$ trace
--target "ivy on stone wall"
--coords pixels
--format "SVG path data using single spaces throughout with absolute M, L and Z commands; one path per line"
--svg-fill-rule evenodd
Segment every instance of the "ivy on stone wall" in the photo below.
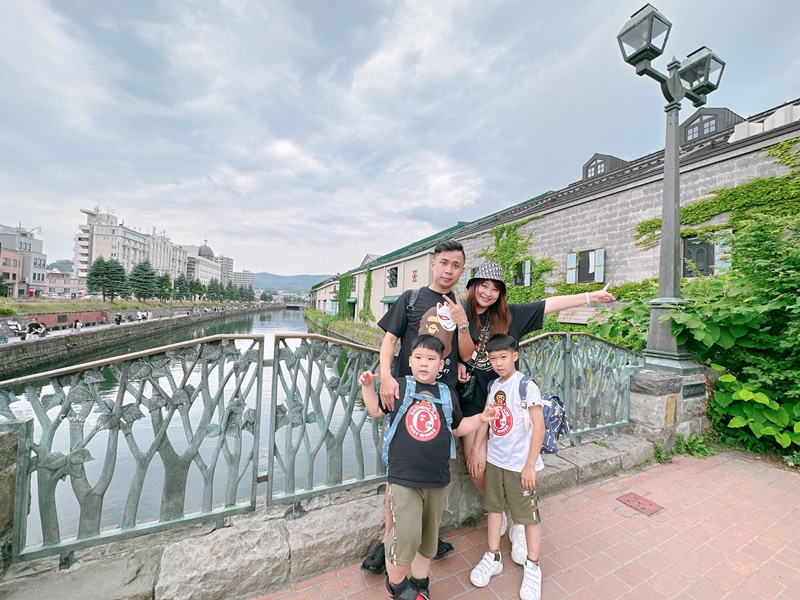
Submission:
M 551 258 L 544 257 L 537 261 L 530 253 L 529 249 L 532 243 L 533 237 L 532 233 L 523 236 L 518 229 L 531 221 L 543 218 L 542 214 L 516 222 L 497 226 L 491 229 L 490 233 L 494 239 L 494 246 L 492 251 L 485 249 L 477 253 L 476 256 L 499 264 L 504 269 L 504 278 L 507 283 L 507 300 L 511 303 L 519 303 L 532 301 L 546 296 L 545 287 L 543 276 L 553 271 L 557 265 Z M 509 284 L 515 280 L 518 265 L 530 260 L 530 286 L 516 286 Z
M 338 308 L 337 315 L 338 317 L 343 318 L 353 319 L 354 317 L 355 310 L 353 305 L 347 301 L 351 294 L 353 276 L 350 274 L 339 275 L 339 287 L 337 295 Z
M 363 304 L 363 308 L 359 312 L 359 317 L 362 322 L 367 323 L 374 321 L 375 317 L 371 309 L 372 278 L 372 269 L 366 269 Z
M 732 188 L 717 190 L 712 198 L 698 201 L 680 209 L 680 223 L 687 226 L 698 225 L 725 212 L 730 212 L 730 217 L 725 225 L 712 225 L 694 229 L 688 228 L 681 229 L 681 237 L 694 237 L 698 232 L 709 233 L 728 227 L 735 232 L 753 211 L 774 216 L 790 216 L 800 212 L 800 138 L 795 138 L 770 147 L 765 151 L 770 157 L 792 169 L 790 173 L 781 177 L 759 178 Z M 660 243 L 661 218 L 644 221 L 638 224 L 634 236 L 637 245 L 645 249 L 652 249 Z

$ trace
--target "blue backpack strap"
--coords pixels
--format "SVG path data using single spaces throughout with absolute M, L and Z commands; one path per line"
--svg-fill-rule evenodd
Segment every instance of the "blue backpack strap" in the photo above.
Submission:
M 385 426 L 384 433 L 384 438 L 381 456 L 382 462 L 384 466 L 388 467 L 388 452 L 390 443 L 394 436 L 399 422 L 408 409 L 411 404 L 413 394 L 415 394 L 416 380 L 411 376 L 406 376 L 406 387 L 402 403 L 394 419 L 391 419 L 388 415 L 389 423 Z
M 451 446 L 450 451 L 450 459 L 456 459 L 456 447 L 454 437 L 452 433 L 453 413 L 453 408 L 452 399 L 449 388 L 446 384 L 439 382 L 438 384 L 440 399 L 439 397 L 439 402 L 442 406 L 445 417 L 446 423 L 450 437 Z
M 520 380 L 519 385 L 519 394 L 521 403 L 523 407 L 525 407 L 527 394 L 527 385 L 532 379 L 528 376 L 523 374 L 523 376 Z

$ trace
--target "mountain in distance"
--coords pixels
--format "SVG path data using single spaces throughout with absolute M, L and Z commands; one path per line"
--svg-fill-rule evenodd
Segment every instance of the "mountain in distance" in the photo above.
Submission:
M 277 275 L 265 272 L 255 273 L 255 288 L 266 289 L 270 288 L 280 291 L 285 291 L 297 294 L 308 294 L 312 286 L 323 281 L 332 275 L 307 275 L 307 274 L 287 276 Z

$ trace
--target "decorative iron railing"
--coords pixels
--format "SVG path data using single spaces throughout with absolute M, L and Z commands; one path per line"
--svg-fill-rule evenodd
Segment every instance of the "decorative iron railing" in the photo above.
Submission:
M 381 435 L 379 422 L 369 418 L 363 404 L 358 378 L 364 370 L 377 370 L 379 353 L 374 349 L 318 335 L 276 335 L 272 363 L 272 390 L 270 402 L 267 470 L 258 479 L 267 482 L 267 504 L 293 504 L 296 514 L 299 510 L 299 502 L 307 498 L 385 480 L 385 472 L 377 449 Z
M 378 369 L 378 350 L 322 336 L 306 334 L 276 335 L 272 359 L 264 361 L 264 337 L 253 335 L 219 335 L 0 383 L 0 429 L 16 429 L 20 435 L 11 560 L 18 561 L 59 554 L 68 565 L 75 550 L 204 521 L 222 522 L 223 517 L 254 510 L 258 482 L 266 482 L 266 505 L 292 504 L 296 516 L 304 499 L 386 480 L 380 457 L 381 423 L 367 416 L 357 378 L 362 371 Z M 642 365 L 641 357 L 589 335 L 548 333 L 520 344 L 520 369 L 536 379 L 544 393 L 557 393 L 565 400 L 576 444 L 588 432 L 610 429 L 614 434 L 628 419 L 630 374 Z M 272 369 L 268 412 L 262 417 L 263 378 L 265 369 Z M 267 465 L 259 458 L 262 421 Z
M 75 550 L 193 523 L 221 519 L 255 509 L 263 371 L 264 336 L 219 335 L 3 382 L 0 386 L 0 426 L 18 429 L 20 436 L 12 550 L 13 562 L 58 554 L 68 564 Z M 116 506 L 106 506 L 109 494 L 121 499 Z M 31 522 L 26 514 L 31 501 Z
M 571 428 L 570 437 L 575 445 L 581 444 L 582 436 L 588 433 L 609 430 L 616 436 L 620 428 L 628 423 L 630 400 L 630 375 L 644 366 L 643 357 L 623 348 L 584 333 L 547 333 L 535 337 L 520 343 L 520 369 L 536 380 L 543 393 L 559 395 L 565 403 Z

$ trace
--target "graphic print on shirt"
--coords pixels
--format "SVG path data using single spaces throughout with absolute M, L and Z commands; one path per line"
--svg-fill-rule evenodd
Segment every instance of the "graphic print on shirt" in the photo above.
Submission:
M 445 365 L 437 378 L 441 378 L 442 373 L 448 373 L 450 362 L 449 356 L 452 349 L 453 333 L 456 329 L 456 323 L 452 316 L 448 305 L 441 303 L 437 303 L 436 307 L 432 307 L 423 314 L 419 324 L 418 335 L 428 334 L 432 335 L 442 341 L 445 347 L 443 355 L 445 358 Z
M 513 426 L 513 415 L 506 403 L 506 393 L 502 390 L 498 390 L 494 395 L 494 401 L 499 411 L 498 417 L 492 422 L 491 426 L 493 434 L 497 436 L 504 436 L 510 432 Z
M 430 441 L 436 438 L 441 428 L 441 421 L 438 411 L 432 402 L 422 401 L 416 400 L 409 408 L 405 416 L 405 423 L 406 429 L 411 438 L 417 441 L 424 442 Z M 429 393 L 424 392 L 420 395 L 433 398 Z

